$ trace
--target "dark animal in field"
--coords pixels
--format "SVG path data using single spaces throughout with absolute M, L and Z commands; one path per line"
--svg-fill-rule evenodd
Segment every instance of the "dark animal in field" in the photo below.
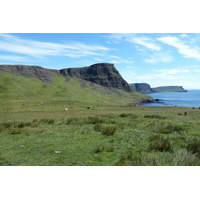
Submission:
M 195 107 L 192 107 L 192 109 L 195 109 Z
M 86 109 L 90 109 L 90 107 L 86 107 Z
M 183 113 L 182 113 L 177 114 L 181 116 L 185 116 L 189 113 L 187 112 L 185 112 Z

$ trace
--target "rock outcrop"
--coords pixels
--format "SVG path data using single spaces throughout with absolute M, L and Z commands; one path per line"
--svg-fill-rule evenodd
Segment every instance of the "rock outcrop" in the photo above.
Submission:
M 99 64 L 95 64 L 88 67 L 78 68 L 69 68 L 60 70 L 60 73 L 64 76 L 76 77 L 88 81 L 93 82 L 99 85 L 110 88 L 115 88 L 124 90 L 127 92 L 131 92 L 133 91 L 128 84 L 122 77 L 113 64 L 107 63 L 97 63 Z
M 129 84 L 130 87 L 136 91 L 140 93 L 146 94 L 147 93 L 152 93 L 156 91 L 152 89 L 149 84 L 145 83 L 132 83 L 134 84 Z
M 35 66 L 21 65 L 0 65 L 0 70 L 11 73 L 15 75 L 19 75 L 23 76 L 27 78 L 36 78 L 46 83 L 50 83 L 52 78 L 57 74 L 58 74 L 56 70 L 48 69 L 43 68 L 39 66 Z

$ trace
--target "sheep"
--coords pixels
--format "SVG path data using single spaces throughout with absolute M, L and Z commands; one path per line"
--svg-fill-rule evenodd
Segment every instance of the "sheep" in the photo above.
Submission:
M 66 108 L 64 108 L 64 111 L 68 111 L 68 109 Z
M 183 112 L 185 113 L 178 113 L 178 115 L 185 116 L 189 113 L 187 112 Z

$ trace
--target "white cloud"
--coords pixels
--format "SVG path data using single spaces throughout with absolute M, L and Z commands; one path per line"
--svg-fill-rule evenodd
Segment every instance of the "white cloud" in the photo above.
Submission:
M 188 38 L 188 35 L 186 34 L 181 34 L 180 37 L 184 38 Z
M 120 61 L 114 60 L 112 61 L 111 62 L 111 63 L 116 64 L 120 63 Z
M 44 42 L 29 40 L 22 39 L 18 37 L 8 34 L 0 34 L 0 50 L 7 52 L 22 54 L 31 56 L 39 58 L 47 56 L 54 56 L 59 55 L 71 57 L 79 57 L 95 55 L 101 55 L 103 51 L 107 51 L 110 49 L 106 47 L 99 45 L 89 45 L 78 42 L 60 43 L 56 43 Z
M 183 69 L 175 68 L 173 69 L 169 69 L 153 70 L 157 72 L 159 72 L 154 76 L 159 77 L 163 79 L 179 79 L 188 78 L 188 76 L 184 75 L 184 73 L 188 73 L 191 71 L 187 69 Z
M 154 40 L 153 40 L 150 38 L 142 36 L 141 37 L 137 37 L 133 36 L 134 37 L 128 37 L 127 36 L 126 41 L 130 42 L 134 44 L 138 44 L 144 46 L 149 49 L 153 51 L 160 51 L 162 49 L 159 45 L 155 44 Z
M 171 80 L 190 78 L 187 73 L 191 72 L 190 71 L 189 69 L 185 69 L 175 68 L 173 69 L 166 69 L 154 70 L 153 69 L 154 73 L 151 73 L 143 75 L 138 77 L 140 79 L 148 80 L 149 79 L 160 79 Z
M 200 60 L 200 50 L 196 48 L 192 47 L 188 46 L 190 45 L 183 44 L 185 43 L 178 38 L 178 37 L 171 36 L 167 36 L 165 37 L 157 38 L 157 40 L 164 43 L 174 47 L 177 48 L 179 53 L 183 55 L 183 57 L 192 58 L 196 58 L 196 59 Z
M 95 61 L 102 62 L 102 59 L 98 58 L 93 58 Z
M 114 40 L 116 41 L 114 42 L 124 41 L 134 44 L 134 46 L 140 51 L 144 51 L 138 47 L 140 46 L 137 46 L 140 45 L 149 49 L 153 51 L 160 51 L 162 49 L 157 43 L 156 45 L 156 41 L 149 37 L 143 36 L 137 36 L 137 34 L 125 33 L 114 33 L 116 34 L 112 34 L 108 37 Z M 139 44 L 137 45 L 135 44 Z
M 0 60 L 6 60 L 20 62 L 28 62 L 29 60 L 25 57 L 21 56 L 7 55 L 0 55 Z
M 132 66 L 126 66 L 127 69 L 136 69 L 136 67 Z
M 111 55 L 108 57 L 113 58 L 117 58 L 117 59 L 121 57 L 118 56 Z
M 153 54 L 150 58 L 146 59 L 143 60 L 147 63 L 151 63 L 166 62 L 170 62 L 172 60 L 172 56 L 166 53 L 157 53 Z

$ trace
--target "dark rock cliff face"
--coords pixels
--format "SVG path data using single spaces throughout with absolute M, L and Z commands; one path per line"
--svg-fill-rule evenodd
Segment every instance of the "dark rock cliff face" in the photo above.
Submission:
M 88 67 L 78 68 L 70 68 L 58 70 L 46 69 L 38 66 L 16 65 L 0 65 L 0 70 L 11 73 L 16 75 L 20 75 L 29 78 L 37 78 L 42 81 L 46 83 L 51 83 L 51 79 L 55 76 L 58 75 L 62 75 L 66 77 L 74 77 L 78 78 L 98 84 L 105 87 L 111 88 L 115 88 L 124 90 L 127 92 L 131 92 L 133 91 L 128 84 L 121 76 L 113 64 L 105 63 L 98 63 L 100 64 L 95 64 Z
M 132 88 L 138 92 L 141 93 L 145 94 L 146 93 L 151 93 L 156 91 L 152 89 L 149 84 L 145 83 L 135 83 L 133 84 L 129 84 L 131 88 Z
M 113 64 L 107 63 L 97 63 L 99 64 L 95 64 L 88 67 L 78 68 L 72 68 L 64 69 L 60 70 L 60 73 L 64 76 L 76 77 L 88 81 L 93 82 L 97 84 L 101 85 L 105 87 L 112 88 L 116 88 L 125 90 L 127 92 L 131 92 L 133 91 L 128 84 L 121 76 Z
M 37 78 L 42 81 L 46 83 L 50 83 L 52 78 L 55 76 L 56 70 L 47 69 L 37 66 L 18 65 L 17 65 L 0 65 L 0 70 L 11 73 L 15 75 L 19 75 L 23 76 L 27 78 Z

